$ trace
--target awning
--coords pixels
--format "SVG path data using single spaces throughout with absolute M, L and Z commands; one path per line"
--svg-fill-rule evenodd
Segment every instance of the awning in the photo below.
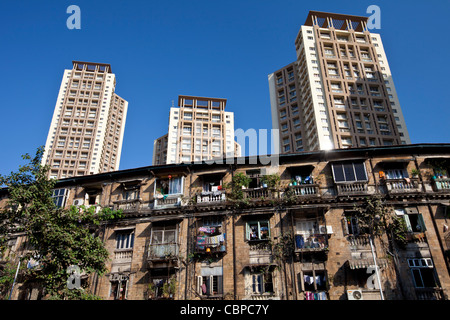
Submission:
M 375 267 L 373 259 L 351 259 L 349 260 L 348 260 L 350 268 L 353 270 L 356 269 L 361 269 L 371 267 Z M 376 259 L 377 266 L 380 267 L 387 267 L 388 263 L 389 262 L 385 259 Z

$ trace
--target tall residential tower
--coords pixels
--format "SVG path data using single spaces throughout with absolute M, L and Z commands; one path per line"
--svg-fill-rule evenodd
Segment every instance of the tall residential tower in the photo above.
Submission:
M 227 99 L 190 96 L 179 95 L 178 100 L 179 108 L 174 107 L 170 108 L 169 124 L 168 133 L 154 141 L 153 160 L 153 165 L 180 163 L 183 162 L 197 162 L 214 159 L 222 159 L 226 157 L 239 157 L 241 153 L 240 145 L 234 141 L 234 113 L 225 111 Z
M 369 32 L 367 25 L 367 17 L 310 11 L 305 23 L 301 28 L 295 41 L 297 60 L 285 67 L 268 75 L 269 83 L 273 129 L 280 129 L 280 153 L 371 146 L 410 144 L 410 140 L 383 45 L 379 34 Z
M 73 61 L 73 69 L 65 69 L 46 143 L 42 163 L 50 166 L 50 178 L 64 178 L 118 170 L 119 167 L 128 103 L 115 93 L 116 80 L 109 64 Z

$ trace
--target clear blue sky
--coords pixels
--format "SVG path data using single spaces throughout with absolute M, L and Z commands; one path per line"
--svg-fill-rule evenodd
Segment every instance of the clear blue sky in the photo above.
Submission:
M 339 1 L 261 0 L 220 1 L 210 0 L 157 1 L 71 0 L 46 1 L 0 0 L 0 62 L 1 70 L 0 85 L 1 107 L 0 174 L 7 174 L 23 163 L 20 156 L 25 153 L 34 154 L 38 146 L 45 144 L 64 68 L 70 70 L 72 60 L 110 63 L 117 79 L 116 93 L 129 101 L 120 169 L 127 169 L 150 165 L 152 161 L 153 140 L 167 132 L 169 108 L 180 94 L 228 98 L 227 110 L 235 113 L 235 128 L 271 129 L 270 107 L 267 75 L 296 59 L 294 40 L 309 11 L 313 10 L 367 16 L 366 8 L 373 3 L 381 8 L 381 33 L 412 143 L 450 143 L 450 116 L 448 95 L 450 70 L 448 60 L 450 49 L 447 18 L 450 13 L 450 0 L 407 1 L 343 0 Z M 67 7 L 73 3 L 81 8 L 81 30 L 70 30 L 66 27 Z

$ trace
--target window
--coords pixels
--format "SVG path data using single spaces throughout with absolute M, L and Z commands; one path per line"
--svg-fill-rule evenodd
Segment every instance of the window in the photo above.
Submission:
M 428 258 L 422 258 L 420 259 L 408 259 L 408 264 L 410 268 L 414 283 L 416 288 L 433 288 L 438 286 L 436 280 L 435 271 L 433 265 L 432 260 Z
M 303 275 L 302 280 L 303 284 L 299 288 L 303 288 L 305 292 L 313 292 L 322 291 L 322 292 L 327 290 L 326 279 L 326 275 L 324 270 L 313 270 L 309 271 L 303 271 L 302 273 Z
M 389 170 L 385 170 L 386 179 L 401 179 L 408 178 L 408 174 L 406 170 L 404 169 L 387 169 Z
M 66 189 L 55 189 L 57 190 L 53 190 L 52 197 L 55 204 L 58 208 L 62 208 L 65 206 L 67 198 L 68 198 L 68 190 Z
M 124 192 L 123 197 L 124 200 L 134 200 L 139 199 L 139 195 L 140 195 L 139 189 L 136 189 L 132 190 L 128 190 Z
M 411 233 L 416 233 L 425 232 L 426 228 L 425 223 L 423 217 L 418 211 L 416 208 L 405 208 L 407 209 L 402 208 L 398 208 L 394 210 L 397 216 L 403 217 L 404 220 L 407 228 L 407 231 Z
M 159 194 L 163 196 L 165 195 L 176 194 L 180 194 L 184 191 L 182 186 L 184 181 L 183 177 L 171 177 L 167 179 L 158 179 L 155 185 L 155 194 Z
M 115 281 L 111 281 L 110 295 L 110 299 L 117 300 L 123 300 L 127 299 L 128 281 L 128 277 L 123 275 L 119 275 L 120 279 L 119 279 Z
M 366 170 L 364 162 L 358 163 L 352 163 L 332 164 L 333 175 L 335 182 L 350 182 L 363 181 L 367 181 L 367 177 Z
M 207 296 L 222 295 L 223 293 L 223 282 L 222 267 L 207 267 L 201 269 L 201 276 L 197 276 L 197 291 L 199 295 L 203 296 Z
M 361 232 L 360 231 L 358 224 L 358 218 L 354 215 L 350 214 L 346 214 L 346 216 L 344 219 L 343 225 L 344 233 L 347 235 L 357 235 Z
M 257 294 L 272 293 L 274 292 L 273 288 L 273 284 L 272 275 L 269 271 L 269 273 L 259 274 L 251 274 L 252 282 L 251 280 L 252 285 L 251 289 L 253 294 Z
M 123 231 L 117 232 L 116 239 L 116 249 L 132 249 L 134 244 L 134 231 L 128 230 L 127 231 Z
M 270 234 L 269 220 L 263 220 L 261 221 L 248 222 L 246 225 L 246 239 L 251 241 L 258 240 L 269 240 Z
M 176 245 L 177 234 L 176 225 L 169 225 L 165 226 L 157 226 L 152 228 L 150 244 L 150 257 L 157 257 L 161 258 L 169 256 L 176 256 L 177 252 L 177 243 Z

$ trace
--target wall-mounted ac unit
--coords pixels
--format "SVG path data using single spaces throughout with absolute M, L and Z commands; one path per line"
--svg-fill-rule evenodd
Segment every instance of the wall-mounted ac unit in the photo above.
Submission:
M 73 203 L 73 205 L 77 206 L 85 204 L 84 203 L 84 199 L 75 199 Z
M 332 226 L 329 226 L 321 225 L 320 224 L 319 229 L 320 234 L 331 234 L 333 233 L 332 228 Z
M 347 290 L 348 301 L 349 300 L 363 300 L 362 290 Z

